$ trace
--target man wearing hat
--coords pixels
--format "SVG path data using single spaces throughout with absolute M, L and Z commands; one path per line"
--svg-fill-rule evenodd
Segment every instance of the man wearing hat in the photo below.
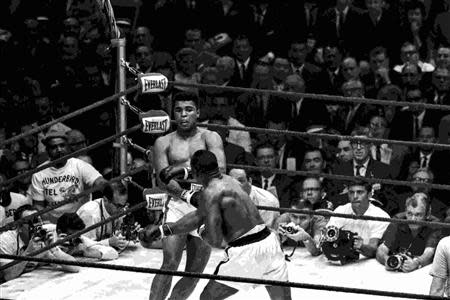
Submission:
M 34 204 L 38 210 L 44 209 L 46 206 L 60 202 L 66 199 L 73 194 L 79 194 L 88 187 L 101 185 L 107 182 L 94 167 L 77 158 L 69 158 L 36 173 L 32 175 L 32 182 L 29 189 L 30 194 Z M 62 131 L 49 131 L 43 140 L 49 159 L 45 164 L 61 158 L 69 153 L 68 140 L 66 133 Z M 73 202 L 55 209 L 43 215 L 45 219 L 55 223 L 60 216 L 66 212 L 76 212 L 79 207 L 90 199 L 90 196 L 79 198 Z

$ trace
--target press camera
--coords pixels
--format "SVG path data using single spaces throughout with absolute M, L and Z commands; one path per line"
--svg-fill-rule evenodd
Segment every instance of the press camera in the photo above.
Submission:
M 353 248 L 355 237 L 356 239 L 357 234 L 353 232 L 346 230 L 340 229 L 334 226 L 325 227 L 322 233 L 322 237 L 321 244 L 322 250 L 326 257 L 331 261 L 340 261 L 341 265 L 354 261 L 359 260 L 359 252 Z

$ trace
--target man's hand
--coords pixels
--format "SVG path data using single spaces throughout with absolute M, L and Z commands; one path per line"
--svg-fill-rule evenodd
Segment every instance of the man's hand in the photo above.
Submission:
M 361 249 L 363 245 L 363 238 L 357 235 L 357 237 L 356 235 L 354 239 L 353 248 L 357 251 L 361 251 Z
M 123 236 L 114 234 L 114 235 L 111 236 L 108 241 L 109 241 L 110 246 L 111 246 L 117 249 L 121 250 L 125 248 L 127 244 L 127 242 L 125 238 Z
M 291 222 L 292 223 L 287 224 L 285 223 L 279 224 L 278 231 L 278 233 L 287 237 L 295 241 L 303 241 L 311 237 L 310 236 L 302 227 Z M 286 226 L 290 226 L 294 231 L 293 233 L 289 233 L 286 229 Z
M 406 273 L 413 271 L 419 268 L 419 263 L 415 260 L 408 256 L 405 256 L 405 259 L 402 265 L 401 270 Z
M 389 73 L 389 69 L 385 67 L 380 67 L 376 72 L 383 80 L 385 83 L 389 83 L 390 82 Z

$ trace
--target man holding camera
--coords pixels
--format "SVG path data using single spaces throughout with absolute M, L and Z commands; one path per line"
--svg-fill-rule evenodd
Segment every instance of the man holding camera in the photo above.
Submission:
M 434 253 L 440 237 L 440 231 L 429 227 L 413 224 L 405 224 L 391 223 L 386 230 L 383 236 L 382 241 L 377 250 L 376 258 L 380 263 L 385 265 L 387 270 L 396 270 L 406 272 L 411 272 L 431 263 L 432 262 Z M 407 220 L 426 221 L 429 216 L 429 201 L 427 196 L 423 193 L 417 193 L 407 199 L 405 204 Z
M 0 233 L 0 253 L 3 254 L 28 256 L 32 253 L 54 242 L 56 237 L 56 231 L 52 228 L 52 224 L 43 224 L 37 219 L 32 222 L 28 222 L 21 225 L 16 229 Z M 25 261 L 22 261 L 0 272 L 0 283 L 19 277 L 22 273 L 33 270 L 39 264 Z M 57 246 L 36 256 L 41 258 L 58 259 L 69 261 L 76 261 L 73 257 L 65 253 Z M 38 211 L 30 205 L 27 204 L 18 208 L 13 216 L 15 221 Z M 65 265 L 61 265 L 62 269 L 67 272 L 78 272 L 80 267 Z M 0 267 L 10 262 L 10 260 L 0 259 Z
M 385 222 L 371 221 L 356 219 L 352 219 L 335 217 L 331 217 L 329 222 L 327 223 L 327 227 L 334 226 L 338 228 L 350 231 L 357 234 L 353 242 L 353 249 L 365 256 L 369 258 L 375 257 L 377 248 L 380 240 L 389 224 Z M 359 180 L 354 182 L 350 182 L 348 186 L 348 195 L 350 203 L 337 207 L 334 212 L 337 213 L 354 215 L 359 216 L 372 216 L 377 217 L 390 218 L 390 216 L 384 211 L 370 202 L 370 195 L 372 188 L 370 183 Z
M 89 202 L 85 204 L 78 209 L 77 213 L 87 227 L 98 223 L 107 219 L 113 215 L 118 213 L 127 207 L 128 195 L 128 191 L 125 185 L 120 182 L 114 182 L 105 186 L 103 193 L 103 197 Z M 84 234 L 84 235 L 92 240 L 97 241 L 101 244 L 106 246 L 110 246 L 116 249 L 121 250 L 127 246 L 127 240 L 120 234 L 118 234 L 122 222 L 122 218 L 119 218 L 90 231 Z

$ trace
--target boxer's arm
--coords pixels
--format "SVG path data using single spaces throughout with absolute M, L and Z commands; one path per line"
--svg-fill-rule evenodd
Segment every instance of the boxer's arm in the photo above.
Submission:
M 184 216 L 176 222 L 174 223 L 166 223 L 170 228 L 173 234 L 177 235 L 178 234 L 185 234 L 197 229 L 198 227 L 204 223 L 204 219 L 202 215 L 200 214 L 199 210 L 196 210 L 191 212 Z
M 154 147 L 154 153 L 153 157 L 154 159 L 153 164 L 155 167 L 157 181 L 159 186 L 165 189 L 169 193 L 174 196 L 180 197 L 183 191 L 184 191 L 176 181 L 172 179 L 168 184 L 164 184 L 160 179 L 160 171 L 169 166 L 169 163 L 167 155 L 168 145 L 168 141 L 166 136 L 158 138 L 155 142 Z
M 219 169 L 222 173 L 226 173 L 226 161 L 225 157 L 223 144 L 222 140 L 220 136 L 217 132 L 211 131 L 210 130 L 206 136 L 206 144 L 208 148 L 208 150 L 214 153 L 217 159 L 218 163 Z
M 219 195 L 212 195 L 211 191 L 204 190 L 204 208 L 206 213 L 205 220 L 205 232 L 203 235 L 204 240 L 211 246 L 216 248 L 220 248 L 222 244 L 223 239 L 222 224 L 223 223 L 222 216 L 220 208 L 220 200 Z

